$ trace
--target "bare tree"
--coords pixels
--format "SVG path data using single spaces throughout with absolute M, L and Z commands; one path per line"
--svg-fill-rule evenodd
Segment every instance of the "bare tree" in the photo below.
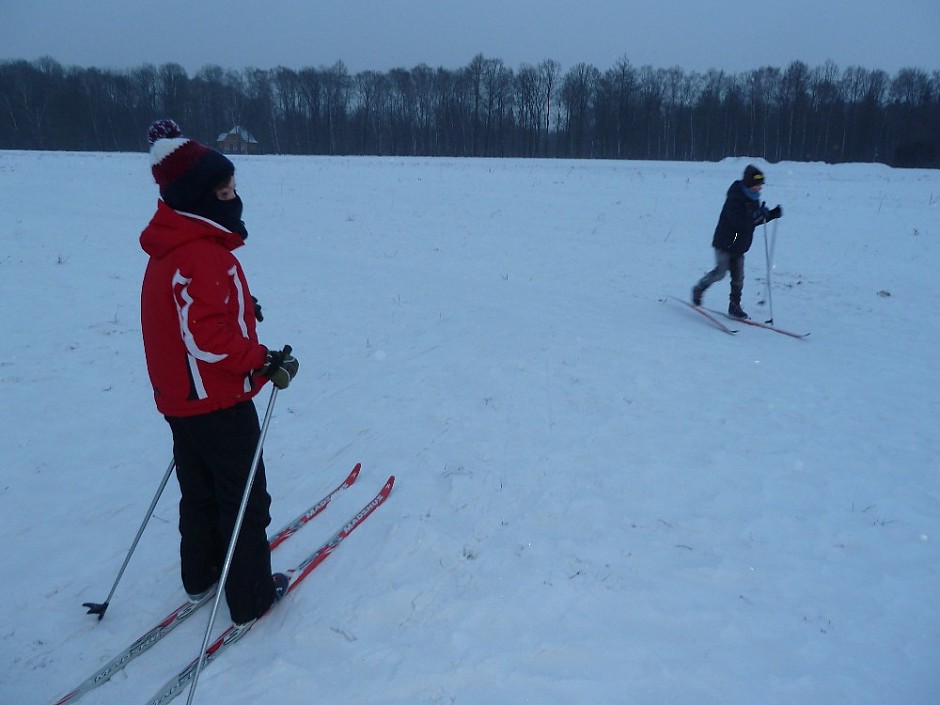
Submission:
M 543 113 L 545 121 L 543 156 L 548 156 L 549 149 L 548 138 L 551 131 L 552 108 L 561 70 L 561 64 L 555 60 L 545 59 L 539 65 L 540 87 L 540 101 L 544 108 Z
M 593 110 L 600 73 L 595 67 L 581 62 L 570 69 L 563 79 L 560 94 L 560 101 L 564 112 L 565 156 L 584 157 L 592 157 Z

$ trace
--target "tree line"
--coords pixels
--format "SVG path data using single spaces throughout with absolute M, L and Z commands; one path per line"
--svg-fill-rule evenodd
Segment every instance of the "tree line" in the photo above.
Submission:
M 907 67 L 890 76 L 884 71 L 852 67 L 841 70 L 832 62 L 812 68 L 797 60 L 784 69 L 766 67 L 738 74 L 713 69 L 703 73 L 632 65 L 625 57 L 606 70 L 582 62 L 565 71 L 554 59 L 510 69 L 503 61 L 479 55 L 459 69 L 417 67 L 350 73 L 342 62 L 326 67 L 230 70 L 208 65 L 191 77 L 179 64 L 145 65 L 130 70 L 66 67 L 49 57 L 30 62 L 19 60 L 0 62 L 0 149 L 134 151 L 146 149 L 145 130 L 153 119 L 172 116 L 189 136 L 209 144 L 235 124 L 252 132 L 266 153 L 352 155 L 592 158 L 714 161 L 730 156 L 761 156 L 770 161 L 881 162 L 897 166 L 940 167 L 940 72 Z

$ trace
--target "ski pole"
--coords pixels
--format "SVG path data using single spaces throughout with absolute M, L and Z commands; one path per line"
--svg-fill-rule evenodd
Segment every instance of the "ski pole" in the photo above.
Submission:
M 770 318 L 764 323 L 773 324 L 774 320 L 772 298 L 772 291 L 771 272 L 772 268 L 771 261 L 771 256 L 767 238 L 767 228 L 766 221 L 763 225 L 763 229 L 765 248 L 765 254 L 767 273 L 766 278 L 768 299 L 770 314 Z M 775 238 L 776 229 L 774 232 L 774 240 Z
M 86 602 L 82 605 L 88 608 L 87 614 L 97 614 L 99 622 L 103 618 L 118 585 L 143 533 L 164 490 L 175 465 L 175 459 L 173 459 L 168 466 L 156 493 L 139 528 L 108 595 L 103 603 Z
M 775 220 L 773 226 L 771 236 L 770 255 L 771 263 L 775 268 L 775 251 L 777 239 L 777 231 L 779 223 L 779 220 Z
M 272 384 L 272 391 L 262 425 L 259 438 L 235 523 L 229 543 L 211 612 L 187 700 L 187 705 L 192 704 L 200 673 L 205 661 L 205 652 L 209 644 L 213 627 L 223 592 L 230 570 L 236 543 L 243 522 L 252 485 L 261 459 L 263 443 L 269 426 L 278 388 Z M 285 352 L 290 353 L 290 346 L 285 346 Z

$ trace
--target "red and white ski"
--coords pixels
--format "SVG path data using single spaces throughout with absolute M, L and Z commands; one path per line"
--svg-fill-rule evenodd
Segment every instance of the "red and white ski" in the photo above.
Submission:
M 100 668 L 74 689 L 57 701 L 54 705 L 62 705 L 75 702 L 82 696 L 106 682 L 114 675 L 122 670 L 134 659 L 149 649 L 199 609 L 214 598 L 214 588 L 197 602 L 187 601 L 171 612 L 158 623 Z M 356 464 L 343 481 L 330 492 L 304 512 L 289 523 L 270 540 L 270 547 L 272 551 L 324 510 L 338 493 L 354 484 L 361 470 L 361 464 Z
M 391 475 L 379 493 L 329 539 L 300 563 L 286 572 L 290 580 L 287 594 L 291 593 L 319 565 L 359 526 L 387 499 L 394 485 L 395 477 Z M 177 696 L 193 680 L 201 657 L 197 657 L 168 682 L 148 701 L 147 705 L 163 705 Z M 216 659 L 221 653 L 243 637 L 258 620 L 241 625 L 231 625 L 218 636 L 207 648 L 202 656 L 203 668 Z M 282 598 L 272 609 L 283 603 Z

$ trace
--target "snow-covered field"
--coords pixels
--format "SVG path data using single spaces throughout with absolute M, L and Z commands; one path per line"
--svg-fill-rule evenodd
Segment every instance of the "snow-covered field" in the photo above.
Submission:
M 359 482 L 274 554 L 275 569 L 288 567 L 336 530 L 393 472 L 399 480 L 389 501 L 295 592 L 201 676 L 195 702 L 360 705 L 629 703 L 639 705 L 929 705 L 940 702 L 940 360 L 940 171 L 894 170 L 880 165 L 766 164 L 768 205 L 782 203 L 772 280 L 774 319 L 782 327 L 812 334 L 804 341 L 745 326 L 731 337 L 676 301 L 712 263 L 710 239 L 726 188 L 750 160 L 692 163 L 277 157 L 235 157 L 250 239 L 239 255 L 265 312 L 260 338 L 271 348 L 290 343 L 302 365 L 298 378 L 277 400 L 265 451 L 276 530 L 341 479 L 357 460 L 364 464 Z M 0 409 L 0 544 L 3 548 L 0 613 L 0 703 L 52 703 L 180 603 L 175 481 L 171 482 L 102 622 L 84 614 L 82 601 L 103 601 L 170 458 L 169 429 L 153 407 L 141 346 L 137 298 L 145 260 L 136 240 L 157 203 L 146 154 L 0 153 Z M 141 705 L 198 650 L 209 614 L 206 609 L 81 702 Z M 768 317 L 763 230 L 748 258 L 744 305 L 760 321 Z M 708 291 L 705 305 L 726 305 L 727 279 Z

